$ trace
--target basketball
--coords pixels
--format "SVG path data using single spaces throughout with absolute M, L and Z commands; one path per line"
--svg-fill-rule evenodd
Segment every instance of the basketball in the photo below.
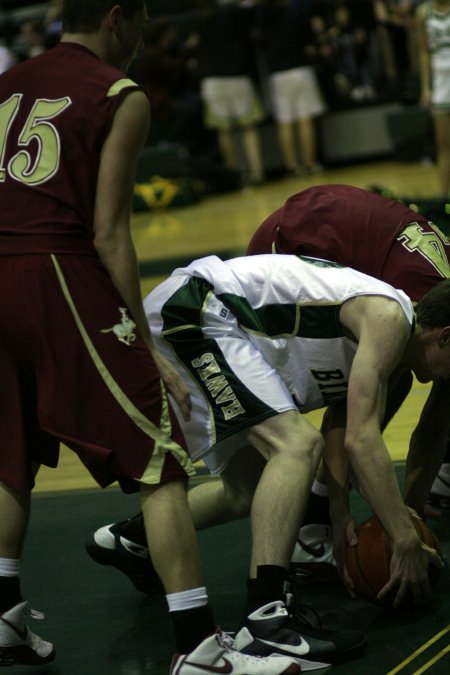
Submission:
M 383 600 L 377 600 L 377 594 L 390 579 L 390 563 L 393 550 L 393 545 L 388 535 L 377 517 L 371 517 L 362 523 L 356 530 L 358 538 L 358 543 L 355 547 L 347 545 L 346 560 L 348 572 L 355 586 L 356 594 L 374 604 L 391 608 L 395 595 L 395 591 L 390 592 Z M 422 520 L 412 516 L 411 519 L 422 541 L 442 554 L 437 537 Z M 440 575 L 440 569 L 433 565 L 429 565 L 429 577 L 431 586 L 434 587 Z M 405 597 L 401 607 L 410 607 L 412 603 L 412 597 Z

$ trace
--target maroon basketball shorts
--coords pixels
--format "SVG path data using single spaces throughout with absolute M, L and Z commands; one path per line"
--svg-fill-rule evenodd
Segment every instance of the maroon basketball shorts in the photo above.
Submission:
M 33 487 L 32 461 L 52 466 L 57 464 L 60 441 L 77 453 L 98 484 L 105 486 L 117 480 L 125 491 L 137 491 L 140 482 L 155 485 L 191 475 L 194 471 L 185 449 L 184 439 L 163 387 L 156 367 L 124 303 L 99 260 L 91 255 L 40 255 L 1 256 L 0 278 L 0 426 L 2 433 L 0 452 L 0 480 L 17 491 Z

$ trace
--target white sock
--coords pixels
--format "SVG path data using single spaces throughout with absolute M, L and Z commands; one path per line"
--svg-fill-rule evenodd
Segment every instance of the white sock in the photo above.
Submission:
M 20 559 L 0 558 L 0 577 L 16 577 L 20 576 Z
M 327 497 L 329 493 L 328 494 L 328 489 L 327 485 L 319 482 L 320 481 L 314 480 L 311 490 L 312 493 L 318 496 L 323 497 Z
M 183 592 L 168 594 L 166 596 L 169 612 L 180 611 L 208 605 L 208 599 L 206 587 L 199 587 L 201 588 L 191 589 Z

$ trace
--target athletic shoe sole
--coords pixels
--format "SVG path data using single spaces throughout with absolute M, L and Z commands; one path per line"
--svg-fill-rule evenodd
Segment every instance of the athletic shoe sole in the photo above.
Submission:
M 0 647 L 0 667 L 10 667 L 16 665 L 23 665 L 38 666 L 45 665 L 53 661 L 56 656 L 56 652 L 54 648 L 47 657 L 40 657 L 29 645 L 16 645 L 18 646 L 4 647 Z

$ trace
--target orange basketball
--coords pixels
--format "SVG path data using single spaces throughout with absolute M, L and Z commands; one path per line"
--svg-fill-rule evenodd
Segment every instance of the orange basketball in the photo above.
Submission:
M 355 585 L 355 590 L 358 595 L 377 605 L 391 607 L 395 596 L 394 591 L 381 600 L 377 600 L 377 594 L 390 579 L 390 563 L 393 550 L 393 544 L 377 517 L 371 517 L 357 527 L 358 544 L 354 547 L 348 545 L 346 553 L 346 562 L 349 574 Z M 410 517 L 422 541 L 429 546 L 435 549 L 442 555 L 440 546 L 437 537 L 423 521 L 415 517 Z M 432 587 L 436 584 L 440 575 L 440 568 L 430 564 L 429 569 L 430 583 Z M 402 606 L 412 606 L 412 597 L 405 597 Z

